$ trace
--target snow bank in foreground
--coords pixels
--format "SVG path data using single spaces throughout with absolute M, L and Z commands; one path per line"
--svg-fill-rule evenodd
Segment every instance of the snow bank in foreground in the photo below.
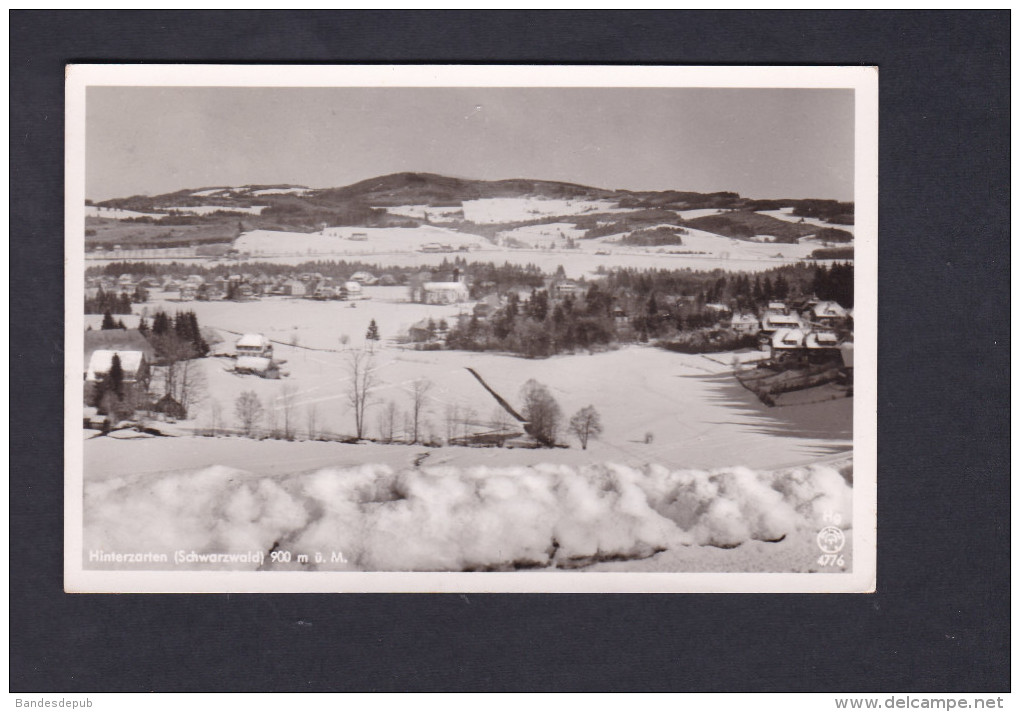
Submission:
M 749 541 L 776 541 L 792 535 L 812 536 L 824 525 L 827 512 L 850 522 L 851 489 L 839 473 L 822 465 L 773 473 L 734 468 L 713 471 L 671 470 L 658 466 L 636 469 L 614 465 L 573 467 L 548 465 L 507 468 L 432 468 L 395 471 L 379 464 L 346 469 L 329 468 L 284 479 L 261 477 L 222 467 L 143 478 L 121 478 L 86 485 L 86 550 L 117 552 L 167 552 L 220 553 L 286 551 L 292 554 L 291 562 L 266 563 L 266 568 L 389 570 L 503 570 L 537 567 L 577 568 L 601 561 L 640 559 L 683 546 L 735 547 Z M 194 564 L 194 568 L 232 567 L 228 564 Z M 307 563 L 297 564 L 298 554 L 308 555 Z M 333 552 L 342 552 L 343 561 L 333 561 Z

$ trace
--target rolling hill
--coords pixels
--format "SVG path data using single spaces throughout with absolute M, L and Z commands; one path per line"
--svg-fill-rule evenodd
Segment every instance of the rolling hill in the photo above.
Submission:
M 87 204 L 86 243 L 131 245 L 137 247 L 179 246 L 207 242 L 228 242 L 250 230 L 317 232 L 325 226 L 357 226 L 371 228 L 405 228 L 434 224 L 492 237 L 498 232 L 525 225 L 583 221 L 587 229 L 635 221 L 634 228 L 649 227 L 636 218 L 655 214 L 655 222 L 686 226 L 742 240 L 771 236 L 778 242 L 793 242 L 816 231 L 823 220 L 852 224 L 853 204 L 814 199 L 754 200 L 729 192 L 634 191 L 593 187 L 565 182 L 525 179 L 483 181 L 426 173 L 402 172 L 373 178 L 342 187 L 318 188 L 289 184 L 200 187 L 151 196 L 136 195 Z M 761 213 L 789 209 L 794 216 L 811 215 L 811 223 L 782 221 Z M 685 220 L 693 210 L 705 214 Z

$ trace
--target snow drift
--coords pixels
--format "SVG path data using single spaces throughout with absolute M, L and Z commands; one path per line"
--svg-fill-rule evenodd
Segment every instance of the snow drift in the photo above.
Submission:
M 543 568 L 575 569 L 599 562 L 644 559 L 681 546 L 736 547 L 750 541 L 775 542 L 791 536 L 812 537 L 834 515 L 851 522 L 851 488 L 838 471 L 821 465 L 769 473 L 734 467 L 712 471 L 672 470 L 655 465 L 638 469 L 609 464 L 576 468 L 562 466 L 393 469 L 380 465 L 323 470 L 280 478 L 262 477 L 223 467 L 145 477 L 113 479 L 87 484 L 85 494 L 85 549 L 127 552 L 165 552 L 173 559 L 173 552 L 221 553 L 259 551 L 267 553 L 265 568 L 395 571 L 509 570 Z M 270 562 L 269 551 L 291 552 L 290 562 Z M 342 552 L 342 560 L 332 560 L 333 552 Z M 298 564 L 300 553 L 309 559 Z

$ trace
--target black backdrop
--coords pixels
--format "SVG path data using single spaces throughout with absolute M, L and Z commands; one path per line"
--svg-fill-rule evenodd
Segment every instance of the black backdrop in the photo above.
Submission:
M 47 12 L 11 12 L 11 221 L 10 687 L 12 691 L 420 690 L 943 691 L 1009 690 L 1009 50 L 1009 12 L 625 12 L 603 13 L 548 12 Z M 62 593 L 62 336 L 63 65 L 70 61 L 802 64 L 878 65 L 880 69 L 880 293 L 878 593 L 870 595 L 69 595 Z

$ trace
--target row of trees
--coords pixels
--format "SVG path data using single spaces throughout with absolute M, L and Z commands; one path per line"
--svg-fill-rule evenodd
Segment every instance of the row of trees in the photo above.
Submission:
M 822 266 L 816 267 L 812 282 L 812 290 L 819 299 L 835 301 L 845 308 L 852 308 L 854 304 L 854 263 L 837 263 L 829 267 Z
M 435 385 L 424 377 L 409 383 L 407 411 L 401 411 L 396 401 L 377 402 L 373 396 L 380 384 L 377 378 L 373 352 L 367 351 L 350 351 L 346 359 L 347 387 L 345 393 L 346 401 L 354 418 L 355 437 L 360 440 L 368 436 L 367 414 L 370 406 L 382 406 L 376 421 L 379 441 L 391 443 L 400 439 L 409 444 L 440 444 L 429 416 L 435 403 L 432 395 Z M 292 384 L 281 386 L 280 395 L 267 407 L 255 391 L 249 390 L 242 393 L 234 402 L 234 417 L 245 436 L 253 437 L 261 433 L 263 422 L 268 421 L 270 436 L 292 439 L 298 434 L 296 392 Z M 526 431 L 541 444 L 548 447 L 556 446 L 563 427 L 561 408 L 545 386 L 530 379 L 521 390 L 521 413 L 527 422 Z M 518 425 L 503 408 L 496 408 L 488 422 L 480 423 L 475 409 L 448 404 L 444 410 L 446 443 L 466 436 L 480 425 L 509 435 Z M 573 415 L 565 426 L 585 450 L 591 439 L 598 437 L 603 431 L 600 416 L 593 406 L 586 406 Z M 305 410 L 307 436 L 314 439 L 318 436 L 318 410 L 312 405 Z M 222 413 L 215 402 L 211 407 L 213 432 L 222 427 Z
M 120 315 L 132 313 L 132 296 L 125 292 L 106 291 L 100 288 L 94 297 L 85 297 L 84 314 L 103 314 L 107 313 Z

